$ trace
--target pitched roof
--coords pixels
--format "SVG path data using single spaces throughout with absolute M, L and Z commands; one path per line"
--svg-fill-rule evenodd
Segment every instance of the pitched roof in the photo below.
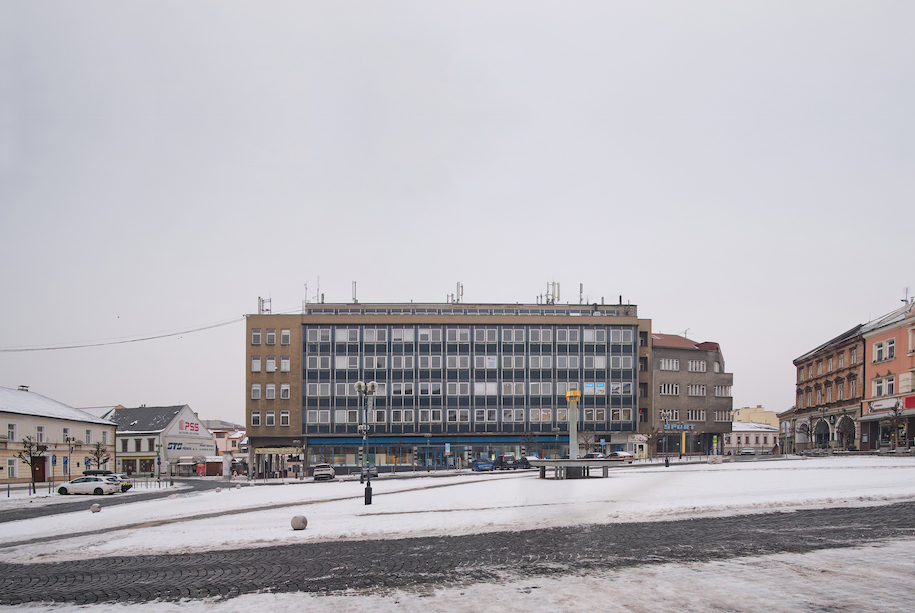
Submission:
M 709 341 L 698 343 L 685 337 L 677 335 L 656 333 L 652 333 L 652 342 L 653 346 L 673 348 L 692 349 L 696 349 L 710 351 L 720 351 L 720 347 L 718 343 Z
M 111 421 L 97 417 L 31 391 L 0 387 L 0 411 L 4 412 L 97 424 L 111 426 Z
M 157 407 L 116 408 L 105 417 L 117 424 L 117 432 L 160 432 L 164 430 L 173 422 L 175 418 L 188 405 L 175 405 L 177 406 Z

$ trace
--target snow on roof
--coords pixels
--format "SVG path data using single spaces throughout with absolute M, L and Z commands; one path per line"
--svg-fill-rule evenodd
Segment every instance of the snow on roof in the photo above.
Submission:
M 177 405 L 165 407 L 145 407 L 127 408 L 121 407 L 114 410 L 107 418 L 116 423 L 118 432 L 160 432 L 169 427 L 176 417 L 187 405 Z
M 3 412 L 65 420 L 107 425 L 112 425 L 112 422 L 79 410 L 31 391 L 0 387 L 0 412 Z
M 778 432 L 779 428 L 773 425 L 757 422 L 750 422 L 734 421 L 732 424 L 732 432 Z

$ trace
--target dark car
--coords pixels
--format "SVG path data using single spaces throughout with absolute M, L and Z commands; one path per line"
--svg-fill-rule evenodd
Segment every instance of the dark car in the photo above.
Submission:
M 518 460 L 512 455 L 499 455 L 493 463 L 493 468 L 496 470 L 518 469 Z
M 493 471 L 493 463 L 485 459 L 479 458 L 471 461 L 470 467 L 472 471 Z
M 520 457 L 516 462 L 517 468 L 522 469 L 529 469 L 533 468 L 529 461 L 529 457 Z M 529 456 L 535 459 L 538 459 L 534 456 Z

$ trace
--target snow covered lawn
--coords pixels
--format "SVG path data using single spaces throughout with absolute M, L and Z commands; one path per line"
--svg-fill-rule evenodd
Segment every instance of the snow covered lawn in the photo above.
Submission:
M 668 520 L 840 506 L 883 504 L 915 499 L 915 458 L 849 457 L 641 467 L 622 467 L 612 470 L 609 479 L 539 480 L 535 471 L 373 481 L 373 505 L 364 505 L 364 487 L 355 480 L 275 486 L 252 485 L 200 493 L 176 494 L 168 499 L 107 507 L 104 498 L 86 497 L 86 511 L 0 524 L 0 542 L 5 562 L 29 563 L 103 556 L 173 553 L 339 539 L 376 539 L 437 535 L 452 535 L 596 523 Z M 871 603 L 854 579 L 864 572 L 885 598 L 881 611 L 911 610 L 910 597 L 896 601 L 894 593 L 915 587 L 915 542 L 897 542 L 877 547 L 866 544 L 852 554 L 849 549 L 701 564 L 651 566 L 582 577 L 450 588 L 422 594 L 403 592 L 370 596 L 248 595 L 222 603 L 155 604 L 160 611 L 234 611 L 262 605 L 274 610 L 344 611 L 417 610 L 532 611 L 607 610 L 607 595 L 612 592 L 619 611 L 705 611 L 714 603 L 733 611 L 788 611 L 821 610 L 824 602 L 844 603 L 848 610 L 863 610 Z M 308 517 L 308 529 L 293 532 L 289 523 L 294 514 Z M 62 538 L 10 547 L 14 543 L 50 536 Z M 92 607 L 94 611 L 129 609 L 121 605 Z M 103 504 L 101 513 L 88 512 L 93 501 Z M 78 532 L 104 531 L 80 537 Z

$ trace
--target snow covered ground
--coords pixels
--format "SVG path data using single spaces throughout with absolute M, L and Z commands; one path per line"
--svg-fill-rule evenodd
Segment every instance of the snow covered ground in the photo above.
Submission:
M 0 524 L 0 545 L 4 562 L 29 563 L 103 556 L 172 553 L 341 539 L 371 539 L 463 534 L 596 523 L 667 520 L 839 506 L 883 504 L 915 499 L 915 458 L 849 457 L 641 467 L 622 467 L 612 470 L 609 479 L 539 480 L 535 471 L 373 480 L 373 505 L 363 505 L 364 486 L 357 481 L 309 482 L 281 486 L 245 485 L 216 492 L 178 493 L 168 499 L 105 507 L 106 498 L 85 496 L 86 511 Z M 910 611 L 915 582 L 915 540 L 863 545 L 858 551 L 832 550 L 802 554 L 785 554 L 712 563 L 656 565 L 574 577 L 485 584 L 420 592 L 402 590 L 382 595 L 257 594 L 224 601 L 92 606 L 93 612 L 154 606 L 159 611 L 240 611 L 255 606 L 277 611 L 428 611 L 561 611 L 590 609 L 605 611 L 758 611 L 855 610 Z M 70 611 L 75 606 L 16 606 L 16 610 Z M 308 517 L 308 529 L 294 532 L 289 523 L 294 514 Z M 867 584 L 883 586 L 878 594 L 861 589 L 862 574 Z M 9 544 L 50 536 L 60 539 L 13 546 Z M 38 496 L 30 504 L 50 503 L 55 497 Z M 104 506 L 100 514 L 87 511 L 95 501 Z M 72 534 L 99 530 L 104 533 L 67 538 Z M 13 498 L 0 500 L 0 505 L 17 504 Z

